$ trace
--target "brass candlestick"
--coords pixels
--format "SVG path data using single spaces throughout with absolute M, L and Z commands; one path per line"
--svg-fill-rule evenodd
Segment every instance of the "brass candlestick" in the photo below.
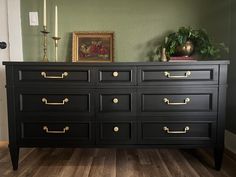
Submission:
M 48 62 L 47 51 L 47 36 L 49 33 L 46 28 L 46 26 L 43 26 L 43 30 L 41 32 L 43 35 L 43 49 L 44 53 L 43 56 L 43 60 L 44 62 Z
M 52 37 L 53 41 L 54 39 L 55 49 L 55 60 L 57 63 L 58 59 L 58 41 L 62 38 L 58 37 Z

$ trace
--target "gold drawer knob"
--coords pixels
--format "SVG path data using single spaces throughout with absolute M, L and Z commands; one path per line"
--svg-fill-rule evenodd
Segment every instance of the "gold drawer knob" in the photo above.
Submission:
M 185 127 L 183 131 L 171 131 L 168 127 L 164 126 L 166 127 L 163 127 L 163 131 L 164 131 L 169 134 L 186 134 L 190 129 L 190 127 L 188 126 Z
M 114 76 L 112 77 L 118 77 L 119 73 L 116 71 L 115 72 L 114 71 L 112 75 Z
M 50 131 L 47 126 L 43 126 L 43 129 L 46 133 L 51 134 L 65 134 L 68 130 L 69 132 L 69 127 L 68 126 L 64 127 L 62 131 Z
M 119 130 L 119 126 L 118 128 L 117 126 L 113 128 L 114 133 L 115 132 L 118 132 Z
M 114 104 L 117 104 L 119 102 L 118 98 L 114 98 L 113 101 Z

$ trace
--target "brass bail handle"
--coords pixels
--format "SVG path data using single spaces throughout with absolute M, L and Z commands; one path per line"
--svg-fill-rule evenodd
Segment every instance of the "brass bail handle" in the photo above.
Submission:
M 69 99 L 67 98 L 63 99 L 62 102 L 47 102 L 49 101 L 45 98 L 41 98 L 43 99 L 41 101 L 46 105 L 55 105 L 53 106 L 65 105 L 65 103 L 69 102 Z
M 64 72 L 60 75 L 62 76 L 50 76 L 45 72 L 41 72 L 41 76 L 42 76 L 46 79 L 63 79 L 69 75 L 68 72 Z
M 65 134 L 68 130 L 69 132 L 69 127 L 68 126 L 64 127 L 62 131 L 50 131 L 47 126 L 43 126 L 43 129 L 46 133 L 51 134 Z
M 184 75 L 182 76 L 171 75 L 171 73 L 167 71 L 165 71 L 164 74 L 167 78 L 172 78 L 177 79 L 186 78 L 190 76 L 191 75 L 191 71 L 186 71 Z
M 171 105 L 185 105 L 189 103 L 190 102 L 190 98 L 185 98 L 183 103 L 181 102 L 169 102 L 171 101 L 167 98 L 164 98 L 163 100 L 166 104 Z
M 171 131 L 166 125 L 164 128 L 163 126 L 163 131 L 164 131 L 169 134 L 186 134 L 190 129 L 190 127 L 188 126 L 185 127 L 183 131 Z

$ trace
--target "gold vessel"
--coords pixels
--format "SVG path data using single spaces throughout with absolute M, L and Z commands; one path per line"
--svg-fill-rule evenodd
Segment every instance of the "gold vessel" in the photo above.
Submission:
M 176 49 L 178 55 L 180 56 L 184 56 L 188 57 L 192 55 L 194 50 L 194 46 L 192 42 L 191 41 L 187 41 L 186 43 L 181 46 L 178 46 Z

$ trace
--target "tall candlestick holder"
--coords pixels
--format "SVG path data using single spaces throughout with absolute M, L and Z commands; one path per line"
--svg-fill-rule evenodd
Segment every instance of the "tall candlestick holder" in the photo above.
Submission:
M 46 26 L 43 26 L 43 30 L 41 32 L 43 35 L 43 54 L 44 52 L 43 56 L 43 60 L 44 62 L 48 62 L 47 51 L 47 35 L 51 32 L 48 32 Z
M 58 41 L 62 38 L 58 37 L 52 37 L 53 41 L 54 39 L 55 49 L 55 60 L 57 63 L 58 59 Z

